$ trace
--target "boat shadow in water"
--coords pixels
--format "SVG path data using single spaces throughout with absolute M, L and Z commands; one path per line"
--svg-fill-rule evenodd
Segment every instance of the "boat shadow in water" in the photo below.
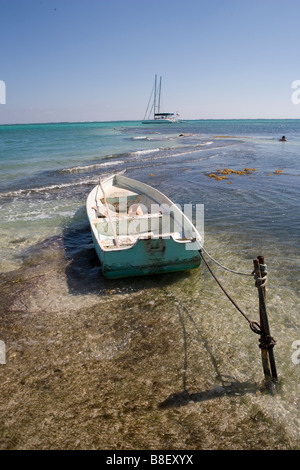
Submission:
M 66 262 L 66 268 L 65 270 L 69 293 L 72 295 L 82 295 L 93 294 L 101 296 L 109 295 L 132 292 L 136 292 L 157 287 L 166 286 L 178 281 L 182 277 L 190 274 L 187 272 L 170 273 L 142 276 L 114 279 L 108 279 L 103 276 L 100 262 L 96 253 L 92 238 L 88 221 L 84 208 L 80 208 L 75 214 L 71 222 L 63 231 L 63 246 Z

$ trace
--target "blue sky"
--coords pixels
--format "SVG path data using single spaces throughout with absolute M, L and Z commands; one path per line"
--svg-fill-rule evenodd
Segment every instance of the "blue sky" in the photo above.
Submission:
M 139 120 L 143 118 L 153 84 L 155 74 L 163 76 L 163 111 L 178 112 L 183 119 L 270 118 L 300 118 L 300 106 L 292 103 L 292 82 L 300 79 L 300 0 L 0 0 L 0 79 L 6 83 L 6 104 L 0 104 L 0 123 L 15 123 L 73 121 Z

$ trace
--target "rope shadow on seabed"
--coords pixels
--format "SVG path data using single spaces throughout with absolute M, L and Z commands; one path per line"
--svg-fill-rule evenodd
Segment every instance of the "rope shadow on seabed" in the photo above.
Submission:
M 187 309 L 181 305 L 179 309 L 179 302 L 174 298 L 183 333 L 184 355 L 183 374 L 182 378 L 183 386 L 183 391 L 181 392 L 172 394 L 165 400 L 158 405 L 158 408 L 178 407 L 185 406 L 192 403 L 198 402 L 202 402 L 226 396 L 240 396 L 251 393 L 254 394 L 262 388 L 257 384 L 249 381 L 241 382 L 230 376 L 221 374 L 215 358 L 207 340 L 204 336 Z M 188 365 L 187 342 L 187 334 L 184 319 L 181 308 L 185 313 L 185 314 L 193 324 L 195 329 L 199 335 L 209 356 L 216 373 L 216 379 L 221 382 L 221 385 L 215 385 L 210 389 L 195 393 L 189 393 L 186 384 L 186 373 Z
M 173 394 L 164 401 L 159 404 L 159 408 L 178 407 L 185 406 L 197 402 L 202 402 L 218 398 L 225 396 L 240 396 L 251 393 L 254 394 L 259 390 L 259 386 L 257 384 L 249 382 L 243 382 L 234 381 L 228 383 L 230 384 L 220 386 L 216 385 L 210 389 L 200 392 L 190 394 L 187 390 L 183 390 L 182 392 Z M 222 376 L 223 378 L 227 376 Z

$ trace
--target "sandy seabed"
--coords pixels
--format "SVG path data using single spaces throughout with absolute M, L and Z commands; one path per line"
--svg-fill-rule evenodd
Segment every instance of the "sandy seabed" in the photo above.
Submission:
M 0 365 L 1 395 L 0 449 L 5 450 L 31 449 L 36 450 L 57 449 L 156 450 L 291 449 L 299 448 L 298 436 L 288 432 L 280 420 L 272 418 L 263 405 L 279 399 L 265 394 L 259 380 L 238 378 L 229 374 L 230 364 L 239 353 L 229 342 L 221 340 L 222 324 L 213 333 L 211 322 L 205 315 L 200 322 L 195 322 L 190 316 L 188 288 L 192 293 L 195 274 L 180 274 L 119 281 L 106 281 L 102 278 L 94 252 L 90 250 L 87 262 L 79 258 L 74 264 L 66 260 L 61 240 L 57 238 L 50 246 L 40 247 L 39 252 L 31 255 L 22 268 L 1 278 L 1 337 L 7 347 L 6 364 Z M 171 287 L 180 283 L 185 289 L 186 302 L 178 301 Z M 82 274 L 88 267 L 91 274 L 85 278 Z M 255 354 L 260 355 L 255 344 Z

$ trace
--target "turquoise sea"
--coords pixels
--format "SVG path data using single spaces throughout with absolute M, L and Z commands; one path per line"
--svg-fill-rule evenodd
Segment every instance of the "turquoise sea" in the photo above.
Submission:
M 185 351 L 174 367 L 183 378 L 183 388 L 194 396 L 192 407 L 201 407 L 202 403 L 194 398 L 201 390 L 201 382 L 195 382 L 195 371 L 188 368 L 189 354 L 205 357 L 211 376 L 203 388 L 221 392 L 215 400 L 235 400 L 234 393 L 225 393 L 226 386 L 215 377 L 231 377 L 230 384 L 259 384 L 263 377 L 257 338 L 240 315 L 228 301 L 203 265 L 196 271 L 185 275 L 158 277 L 165 286 L 160 288 L 155 281 L 135 279 L 116 281 L 109 285 L 101 277 L 99 264 L 92 246 L 85 210 L 86 196 L 99 179 L 117 172 L 156 187 L 177 204 L 205 204 L 204 247 L 220 263 L 232 269 L 252 273 L 253 259 L 263 254 L 268 267 L 267 302 L 271 333 L 278 340 L 274 349 L 280 383 L 280 392 L 274 397 L 249 391 L 249 410 L 258 405 L 271 423 L 282 426 L 293 448 L 299 446 L 300 414 L 300 355 L 296 354 L 300 335 L 299 325 L 300 255 L 300 120 L 194 120 L 165 125 L 144 125 L 139 122 L 62 123 L 0 126 L 0 233 L 1 251 L 0 266 L 2 287 L 10 284 L 18 299 L 18 289 L 14 278 L 28 272 L 28 265 L 44 280 L 38 289 L 35 283 L 28 287 L 24 301 L 17 299 L 13 311 L 23 311 L 24 318 L 60 312 L 71 314 L 75 309 L 97 305 L 109 290 L 119 293 L 110 302 L 124 300 L 131 292 L 138 297 L 139 310 L 147 315 L 149 303 L 158 307 L 168 299 L 175 298 L 174 317 L 178 318 L 177 307 L 188 308 L 193 324 L 186 317 L 185 330 L 192 329 L 184 341 Z M 235 300 L 257 321 L 258 299 L 253 279 L 230 274 L 209 261 L 212 268 Z M 1 330 L 2 340 L 7 343 L 7 369 L 23 338 L 13 338 L 7 321 Z M 50 276 L 56 262 L 57 250 L 62 252 L 65 266 L 57 278 Z M 208 333 L 204 340 L 194 337 L 195 325 Z M 247 415 L 247 404 L 239 402 L 241 394 L 237 391 L 236 405 Z M 232 447 L 217 441 L 210 448 Z M 30 440 L 22 444 L 18 440 L 16 446 L 34 447 Z M 230 442 L 225 426 L 223 433 L 225 442 Z M 193 448 L 193 444 L 183 444 L 183 448 Z M 282 135 L 286 135 L 286 142 L 279 141 Z M 274 441 L 271 447 L 278 448 L 279 444 Z M 256 445 L 267 449 L 267 443 Z M 222 364 L 216 372 L 216 362 Z M 189 341 L 196 345 L 190 350 Z M 1 300 L 7 291 L 2 289 Z M 207 344 L 213 347 L 208 354 Z M 178 383 L 173 393 L 181 388 Z M 195 448 L 202 448 L 198 441 Z

